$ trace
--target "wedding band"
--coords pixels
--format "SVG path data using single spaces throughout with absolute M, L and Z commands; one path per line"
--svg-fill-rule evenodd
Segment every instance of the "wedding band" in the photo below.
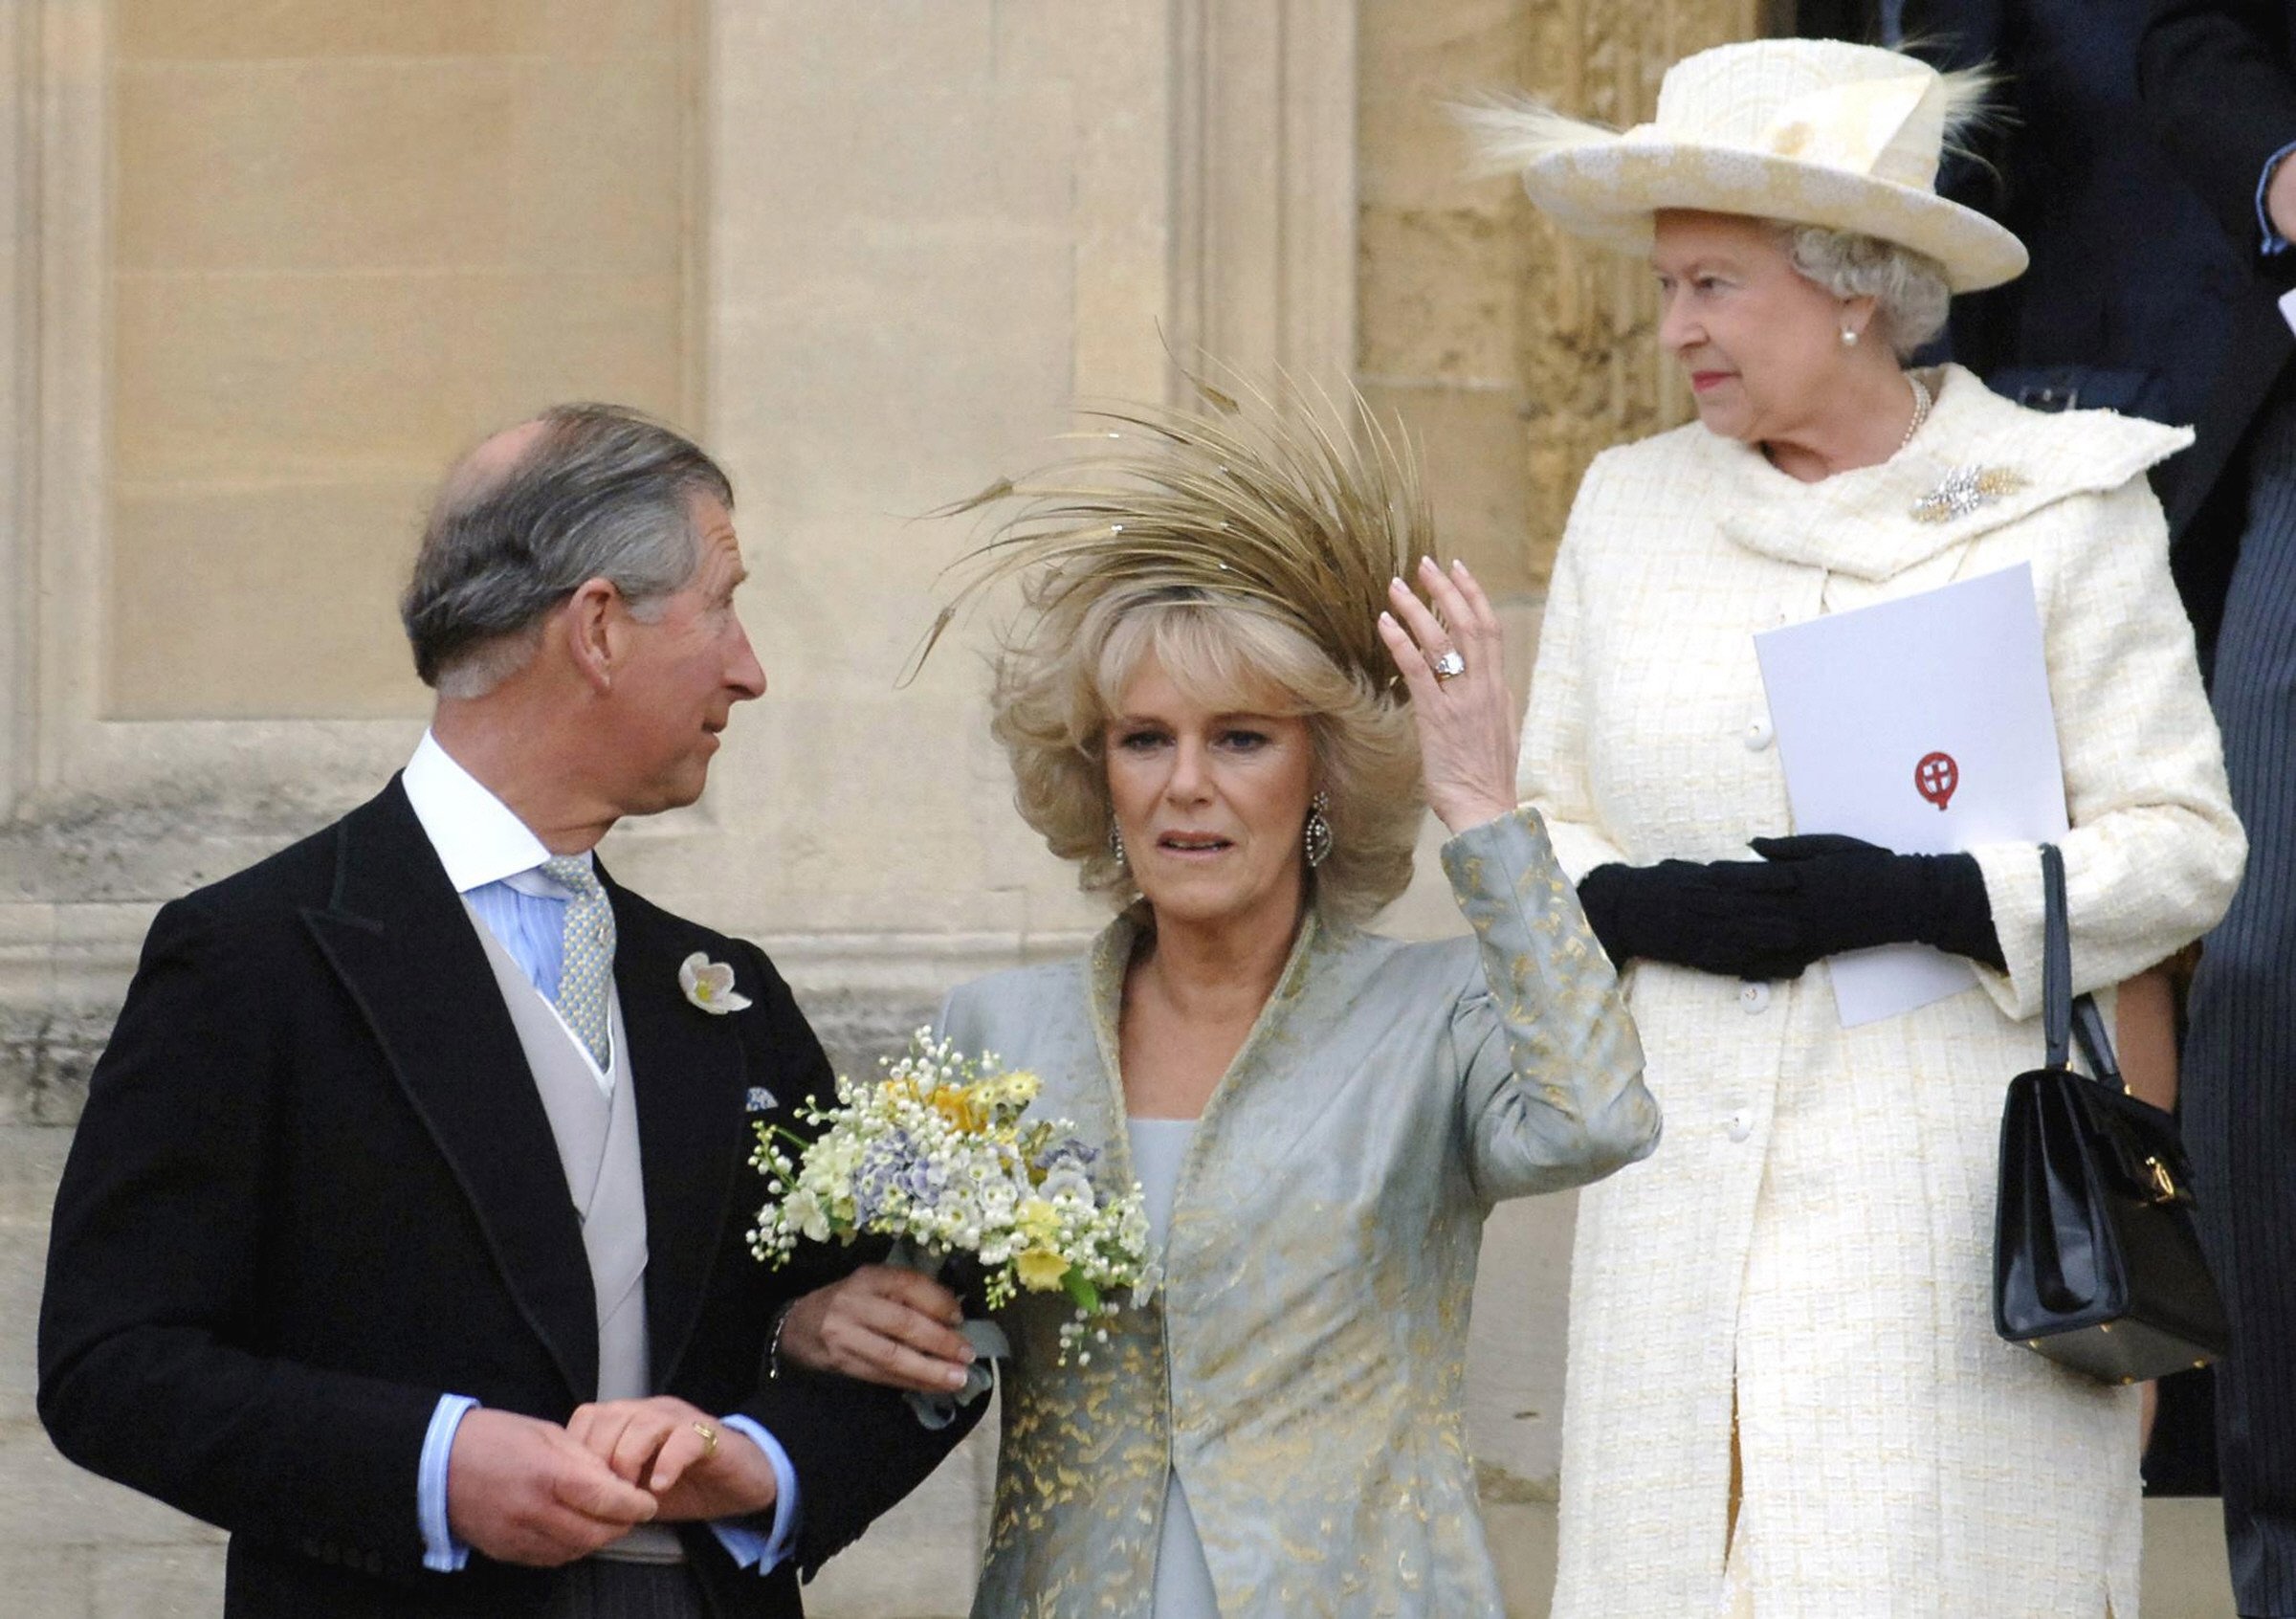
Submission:
M 703 1459 L 708 1460 L 715 1455 L 718 1443 L 718 1432 L 712 1425 L 695 1421 L 689 1426 L 700 1436 L 704 1444 Z
M 1443 682 L 1462 676 L 1466 673 L 1467 665 L 1461 654 L 1454 648 L 1447 649 L 1431 661 L 1430 668 L 1437 680 Z

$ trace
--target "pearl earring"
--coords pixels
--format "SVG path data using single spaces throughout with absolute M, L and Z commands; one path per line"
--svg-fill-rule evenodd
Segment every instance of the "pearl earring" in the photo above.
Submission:
M 1860 341 L 1858 333 L 1852 328 L 1845 326 L 1841 329 L 1841 342 L 1843 347 L 1855 347 Z

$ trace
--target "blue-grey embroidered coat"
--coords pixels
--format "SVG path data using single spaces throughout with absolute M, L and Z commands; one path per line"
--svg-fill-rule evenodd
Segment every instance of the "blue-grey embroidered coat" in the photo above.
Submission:
M 1108 1342 L 1059 1364 L 1060 1299 L 1025 1297 L 1005 1320 L 1012 1338 L 990 1551 L 973 1612 L 987 1619 L 1147 1615 L 1168 1470 L 1180 1473 L 1225 1615 L 1501 1614 L 1500 1595 L 1481 1531 L 1462 1408 L 1468 1312 L 1483 1220 L 1496 1200 L 1578 1186 L 1649 1153 L 1660 1130 L 1634 1028 L 1535 811 L 1524 810 L 1449 840 L 1442 860 L 1473 936 L 1411 944 L 1308 918 L 1270 1000 L 1204 1109 L 1177 1189 L 1161 1292 L 1110 1320 Z M 1006 972 L 960 988 L 945 1009 L 942 1032 L 963 1052 L 985 1050 L 1042 1077 L 1039 1114 L 1072 1120 L 1117 1184 L 1130 1184 L 1116 1031 L 1123 977 L 1143 920 L 1137 911 L 1115 921 L 1084 959 Z

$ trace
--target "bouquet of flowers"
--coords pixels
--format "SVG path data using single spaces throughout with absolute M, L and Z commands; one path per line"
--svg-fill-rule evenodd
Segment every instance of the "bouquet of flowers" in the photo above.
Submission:
M 1065 1294 L 1076 1312 L 1060 1329 L 1061 1353 L 1090 1360 L 1089 1335 L 1106 1341 L 1098 1320 L 1115 1312 L 1115 1289 L 1143 1302 L 1157 1280 L 1148 1254 L 1149 1228 L 1139 1187 L 1105 1196 L 1092 1177 L 1099 1153 L 1076 1138 L 1069 1121 L 1024 1118 L 1040 1086 L 1032 1073 L 1002 1070 L 993 1055 L 965 1059 L 920 1028 L 908 1053 L 872 1084 L 837 1078 L 835 1106 L 800 1109 L 799 1118 L 820 1129 L 812 1140 L 782 1126 L 761 1125 L 753 1164 L 765 1175 L 770 1197 L 750 1235 L 752 1252 L 770 1265 L 786 1261 L 799 1240 L 850 1242 L 863 1233 L 895 1237 L 894 1260 L 935 1275 L 951 1254 L 970 1254 L 982 1274 L 983 1301 L 993 1312 L 1025 1292 Z M 1002 1334 L 989 1322 L 967 1322 L 967 1334 L 986 1357 L 1008 1352 Z

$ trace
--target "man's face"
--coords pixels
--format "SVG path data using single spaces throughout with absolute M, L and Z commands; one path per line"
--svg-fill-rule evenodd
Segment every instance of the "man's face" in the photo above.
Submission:
M 700 562 L 694 581 L 659 603 L 647 619 L 628 621 L 629 650 L 614 674 L 607 727 L 612 734 L 600 736 L 604 766 L 616 777 L 620 813 L 644 814 L 692 804 L 702 794 L 709 764 L 735 703 L 762 696 L 767 682 L 734 606 L 734 592 L 746 577 L 732 520 L 722 503 L 702 496 L 694 502 L 694 522 L 700 539 Z

